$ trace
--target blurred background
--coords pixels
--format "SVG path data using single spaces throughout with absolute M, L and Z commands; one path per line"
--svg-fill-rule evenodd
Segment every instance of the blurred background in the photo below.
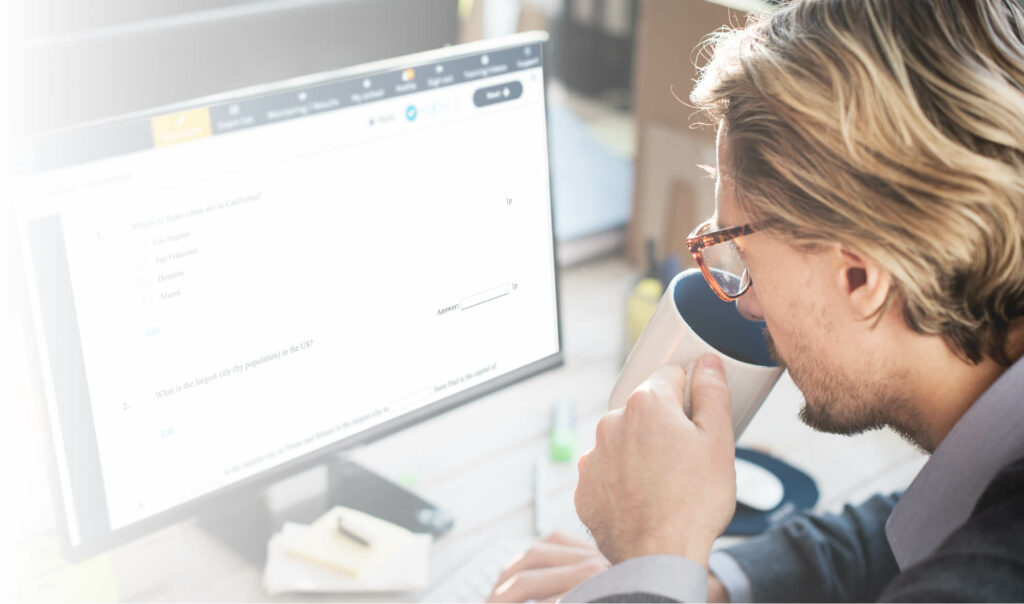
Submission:
M 696 166 L 714 163 L 713 130 L 693 127 L 693 111 L 685 103 L 696 75 L 697 45 L 707 33 L 728 24 L 742 25 L 748 11 L 766 9 L 762 0 L 78 0 L 22 0 L 3 3 L 2 116 L 3 202 L 0 208 L 0 284 L 0 401 L 4 401 L 0 426 L 5 492 L 17 495 L 0 498 L 2 600 L 26 597 L 18 579 L 36 573 L 24 544 L 37 535 L 55 530 L 45 460 L 47 454 L 37 372 L 32 361 L 32 344 L 11 212 L 9 179 L 18 161 L 17 143 L 40 132 L 103 119 L 231 90 L 434 48 L 530 30 L 550 32 L 548 101 L 552 180 L 558 260 L 564 268 L 607 255 L 622 254 L 639 276 L 676 271 L 690 264 L 684 237 L 713 207 L 713 182 Z

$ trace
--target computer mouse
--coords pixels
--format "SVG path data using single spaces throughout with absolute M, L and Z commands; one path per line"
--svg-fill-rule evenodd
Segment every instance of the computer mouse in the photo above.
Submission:
M 780 479 L 774 474 L 761 466 L 741 458 L 735 458 L 735 464 L 737 483 L 737 502 L 759 511 L 766 512 L 775 508 L 784 500 L 784 487 Z

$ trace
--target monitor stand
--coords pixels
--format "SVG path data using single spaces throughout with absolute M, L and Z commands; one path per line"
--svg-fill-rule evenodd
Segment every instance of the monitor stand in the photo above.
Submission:
M 401 486 L 394 483 L 344 457 L 334 457 L 325 463 L 327 472 L 326 488 L 321 488 L 318 493 L 287 505 L 271 507 L 266 489 L 242 491 L 238 496 L 199 517 L 199 524 L 207 532 L 223 542 L 253 564 L 265 565 L 268 540 L 280 529 L 284 522 L 310 523 L 332 507 L 342 505 L 361 510 L 419 533 L 430 533 L 437 537 L 451 529 L 454 520 L 448 513 Z

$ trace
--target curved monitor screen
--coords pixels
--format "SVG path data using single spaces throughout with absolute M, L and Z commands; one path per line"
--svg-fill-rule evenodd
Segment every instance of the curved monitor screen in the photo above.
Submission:
M 22 158 L 25 173 L 17 184 L 17 207 L 41 354 L 68 539 L 73 548 L 102 540 L 212 493 L 365 437 L 383 426 L 402 426 L 529 372 L 560 362 L 560 351 L 540 36 L 454 48 L 207 99 L 177 108 L 47 135 Z

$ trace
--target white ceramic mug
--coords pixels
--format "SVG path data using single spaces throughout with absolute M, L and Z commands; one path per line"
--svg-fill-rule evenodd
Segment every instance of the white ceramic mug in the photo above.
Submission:
M 660 366 L 670 364 L 681 366 L 690 375 L 697 359 L 705 353 L 715 353 L 722 359 L 732 402 L 732 420 L 734 436 L 738 438 L 767 396 L 784 370 L 771 358 L 763 332 L 764 323 L 748 321 L 739 314 L 735 303 L 722 302 L 711 289 L 698 269 L 691 269 L 678 274 L 669 284 L 652 317 L 626 361 L 611 395 L 609 406 L 614 409 L 624 406 L 630 394 Z M 690 414 L 690 384 L 688 379 L 683 397 L 685 409 Z

